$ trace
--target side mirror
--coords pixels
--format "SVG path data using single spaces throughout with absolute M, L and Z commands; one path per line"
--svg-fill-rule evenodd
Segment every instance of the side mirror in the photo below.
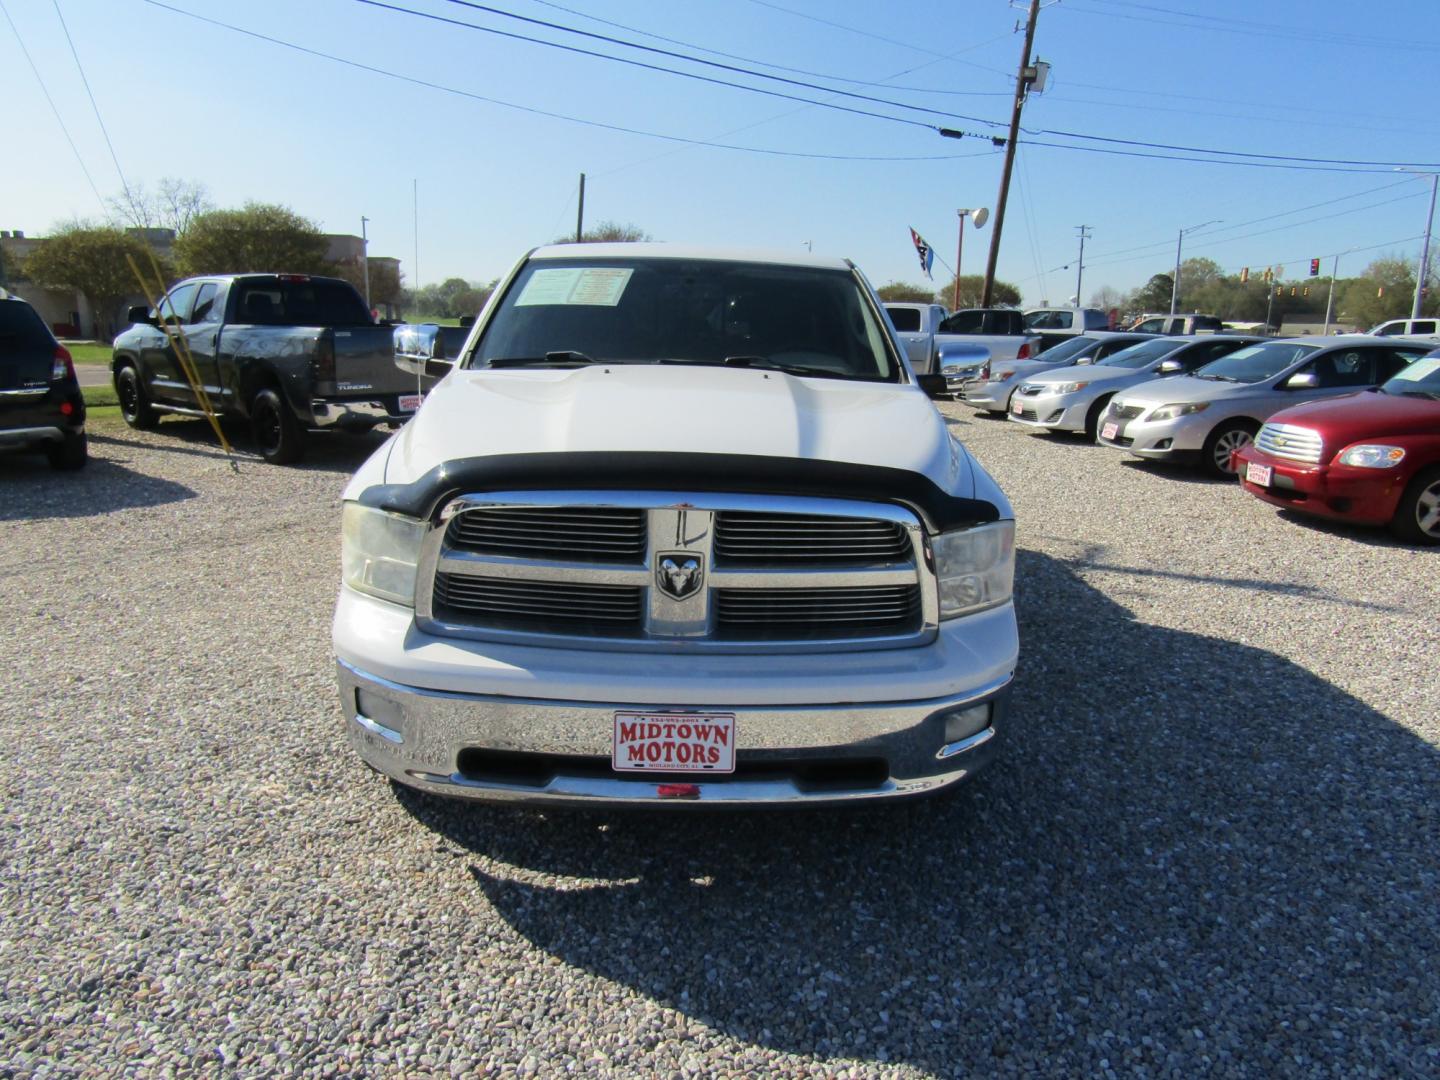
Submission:
M 144 324 L 155 325 L 155 321 L 151 316 L 149 307 L 145 305 L 136 305 L 128 308 L 127 319 L 130 324 Z
M 939 400 L 949 400 L 954 393 L 948 386 L 946 378 L 943 374 L 931 374 L 916 375 L 917 385 L 932 399 Z
M 1173 359 L 1168 359 L 1161 362 L 1157 369 L 1157 373 L 1161 375 L 1170 375 L 1179 373 L 1184 370 L 1184 366 L 1180 361 Z
M 458 323 L 460 328 L 468 329 L 474 325 L 476 321 L 476 315 L 465 315 L 460 317 L 459 318 Z
M 393 335 L 394 362 L 401 370 L 416 376 L 428 374 L 430 363 L 437 360 L 443 363 L 445 372 L 449 371 L 450 363 L 443 360 L 443 340 L 441 328 L 436 324 L 403 324 L 394 328 Z
M 454 359 L 439 357 L 426 360 L 424 364 L 424 374 L 429 377 L 437 379 L 445 377 L 453 368 L 455 363 Z
M 1315 388 L 1319 385 L 1318 378 L 1314 372 L 1298 372 L 1287 379 L 1283 385 L 1285 389 L 1293 390 Z

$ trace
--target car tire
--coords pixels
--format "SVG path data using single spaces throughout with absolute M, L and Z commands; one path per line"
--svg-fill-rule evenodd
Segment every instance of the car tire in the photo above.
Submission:
M 1084 435 L 1088 441 L 1093 442 L 1097 440 L 1101 418 L 1107 410 L 1114 395 L 1110 394 L 1101 397 L 1093 404 L 1086 417 L 1084 431 Z
M 1390 529 L 1396 537 L 1407 542 L 1428 545 L 1440 544 L 1440 464 L 1422 471 L 1413 478 L 1401 498 L 1395 514 L 1390 523 Z
M 46 455 L 52 468 L 63 471 L 73 471 L 84 467 L 88 460 L 88 440 L 86 434 L 82 433 L 78 435 L 67 435 L 59 442 L 48 443 L 45 448 Z
M 1219 478 L 1234 479 L 1238 471 L 1229 467 L 1230 453 L 1252 443 L 1259 426 L 1249 420 L 1231 420 L 1222 422 L 1211 432 L 1205 442 L 1202 454 L 1202 466 L 1209 474 Z
M 260 454 L 270 464 L 289 464 L 298 461 L 303 455 L 304 434 L 277 389 L 266 387 L 257 392 L 250 404 L 250 416 L 253 439 Z
M 127 364 L 116 371 L 113 379 L 122 417 L 128 426 L 137 430 L 153 430 L 158 424 L 160 418 L 149 402 L 137 370 L 133 365 Z

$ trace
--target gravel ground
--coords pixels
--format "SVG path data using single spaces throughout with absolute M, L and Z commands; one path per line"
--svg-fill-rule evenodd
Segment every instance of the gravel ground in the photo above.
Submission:
M 1 669 L 0 1076 L 130 1074 L 797 1076 L 1434 1076 L 1440 1073 L 1440 710 L 1436 707 L 1440 552 L 1404 549 L 1377 533 L 1303 524 L 1226 485 L 1128 462 L 1104 448 L 1039 437 L 949 406 L 957 430 L 1012 495 L 1022 526 L 1017 588 L 1023 653 L 1006 755 L 950 800 L 843 815 L 570 815 L 459 807 L 395 793 L 347 751 L 335 697 L 327 631 L 338 571 L 338 493 L 377 438 L 320 443 L 305 469 L 226 466 L 196 423 L 168 421 L 152 436 L 98 425 L 83 475 L 53 475 L 36 459 L 0 456 L 0 629 L 12 660 Z

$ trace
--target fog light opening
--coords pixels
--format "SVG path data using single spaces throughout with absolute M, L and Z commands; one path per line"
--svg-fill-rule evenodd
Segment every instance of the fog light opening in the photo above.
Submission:
M 950 712 L 945 715 L 944 740 L 946 744 L 957 742 L 975 735 L 990 726 L 992 705 L 988 703 Z

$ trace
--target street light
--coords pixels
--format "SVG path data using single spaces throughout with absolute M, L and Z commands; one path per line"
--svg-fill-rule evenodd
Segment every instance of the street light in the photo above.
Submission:
M 1208 225 L 1220 223 L 1224 219 L 1215 219 L 1200 224 L 1180 229 L 1177 241 L 1177 251 L 1175 269 L 1172 288 L 1172 300 L 1169 314 L 1177 314 L 1180 284 L 1181 250 L 1184 236 L 1189 233 L 1208 226 Z
M 952 300 L 952 308 L 958 311 L 960 302 L 960 283 L 964 228 L 966 218 L 972 218 L 976 228 L 982 227 L 988 219 L 989 213 L 988 208 L 961 208 L 956 210 L 959 220 L 959 229 L 957 245 L 957 257 L 955 273 L 955 282 Z
M 1436 200 L 1437 186 L 1440 186 L 1440 173 L 1431 173 L 1405 167 L 1399 167 L 1395 170 L 1421 176 L 1429 176 L 1432 181 L 1432 191 L 1423 242 L 1413 302 L 1411 319 L 1420 319 L 1422 312 L 1422 302 L 1428 267 L 1428 257 Z
M 370 289 L 370 281 L 368 269 L 368 240 L 366 232 L 366 226 L 368 222 L 368 218 L 362 215 L 361 221 L 362 225 L 362 260 L 364 276 L 364 297 L 367 310 L 371 308 Z

